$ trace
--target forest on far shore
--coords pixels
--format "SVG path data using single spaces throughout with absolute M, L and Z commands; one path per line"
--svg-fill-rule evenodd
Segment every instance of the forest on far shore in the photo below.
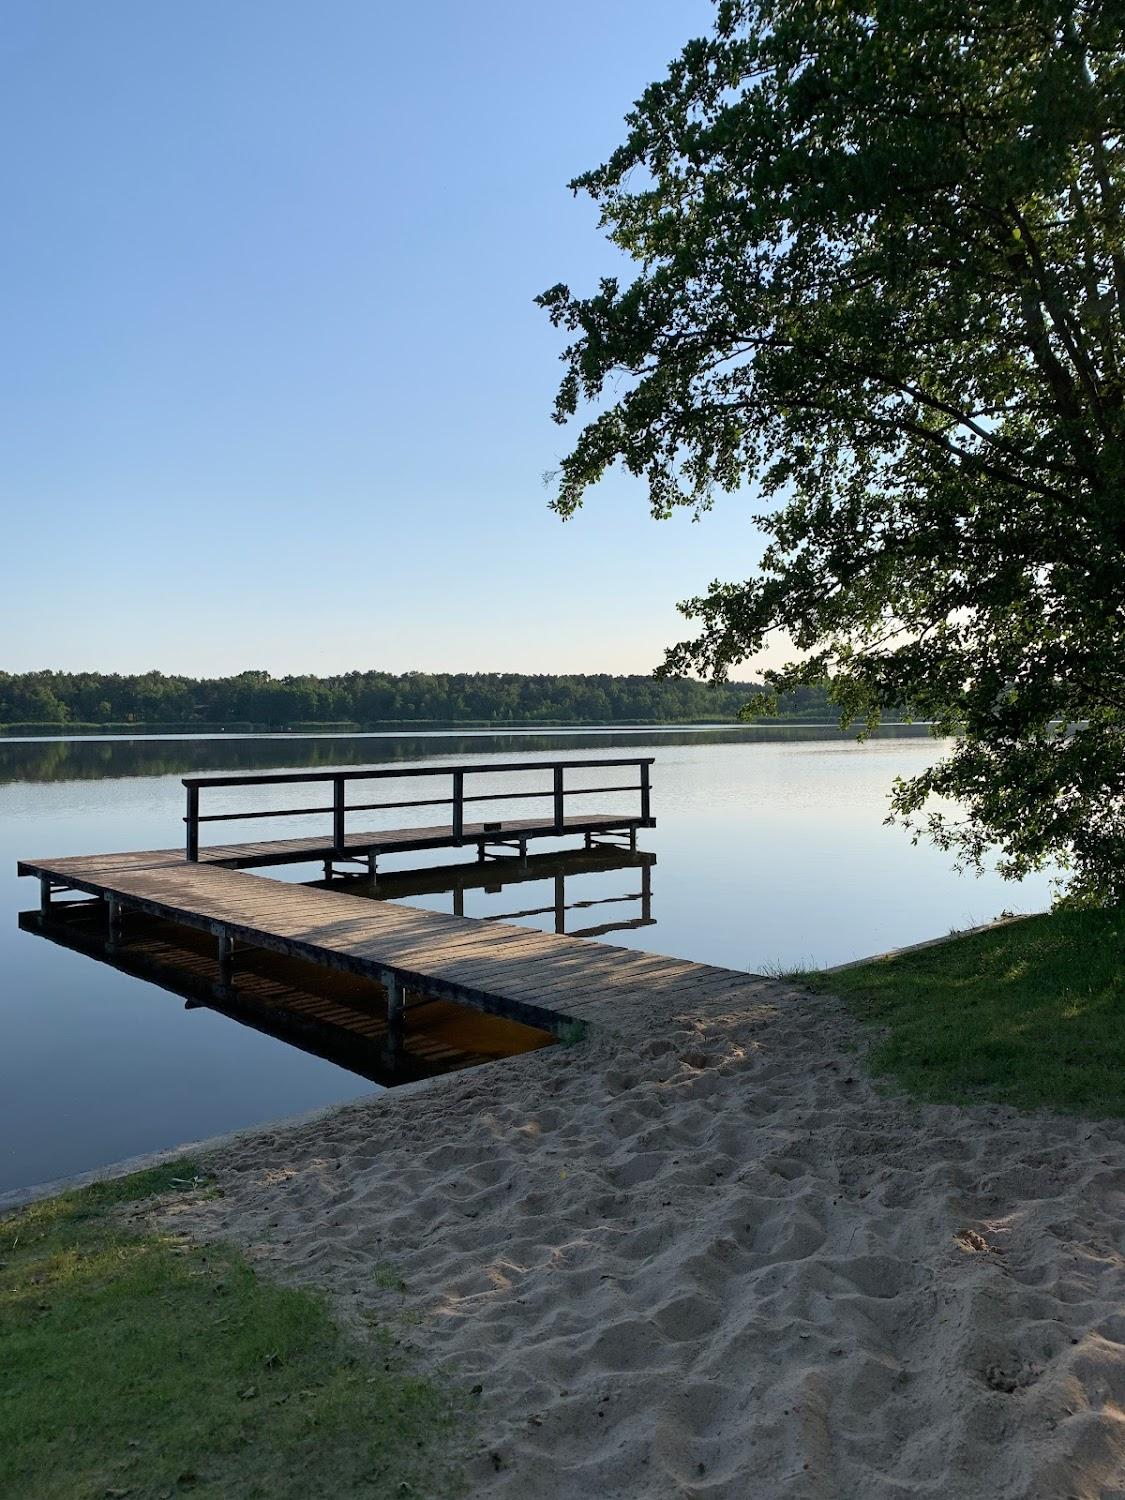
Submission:
M 597 674 L 442 673 L 359 671 L 328 677 L 303 675 L 276 678 L 266 671 L 249 670 L 225 678 L 196 678 L 152 672 L 134 675 L 49 671 L 0 674 L 0 729 L 20 730 L 72 728 L 231 726 L 288 729 L 319 727 L 359 728 L 382 724 L 582 724 L 731 722 L 762 686 L 751 682 L 706 683 L 695 680 Z M 801 721 L 831 720 L 835 715 L 822 689 L 809 687 L 787 694 L 780 704 L 780 718 Z

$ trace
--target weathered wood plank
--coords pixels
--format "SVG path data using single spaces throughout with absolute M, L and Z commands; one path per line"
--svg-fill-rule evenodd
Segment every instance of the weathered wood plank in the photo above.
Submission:
M 683 995 L 685 1002 L 727 1004 L 755 992 L 754 978 L 729 970 L 504 923 L 484 922 L 246 874 L 205 859 L 189 864 L 175 851 L 140 852 L 22 862 L 19 873 L 42 876 L 170 920 L 380 981 L 384 974 L 411 991 L 461 1003 L 557 1031 L 576 1018 L 611 1024 L 615 1012 L 646 1003 L 655 993 Z M 323 1020 L 335 1013 L 332 1002 L 309 1001 L 300 1010 Z M 345 1007 L 354 1027 L 368 1028 L 361 1008 Z

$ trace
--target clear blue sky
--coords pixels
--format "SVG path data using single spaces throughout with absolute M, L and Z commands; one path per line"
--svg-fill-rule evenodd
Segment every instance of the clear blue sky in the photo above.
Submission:
M 195 0 L 178 6 L 143 0 L 9 0 L 0 37 L 3 223 L 0 286 L 0 504 L 0 666 L 223 672 L 259 665 L 277 673 L 352 669 L 648 670 L 684 628 L 673 603 L 718 576 L 744 576 L 759 553 L 744 503 L 729 500 L 702 522 L 653 523 L 638 485 L 615 477 L 566 526 L 547 510 L 541 474 L 556 464 L 567 438 L 549 419 L 561 340 L 531 299 L 558 279 L 582 289 L 619 262 L 565 182 L 618 143 L 627 106 L 712 13 L 707 0 L 573 0 L 560 7 L 504 0 L 412 6 L 367 0 Z

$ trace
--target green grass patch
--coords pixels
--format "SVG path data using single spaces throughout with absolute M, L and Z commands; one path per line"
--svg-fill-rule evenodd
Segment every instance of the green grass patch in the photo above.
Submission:
M 1025 919 L 918 951 L 840 971 L 801 976 L 813 987 L 841 995 L 860 1020 L 887 1029 L 869 1056 L 872 1067 L 925 1099 L 963 1103 L 993 1101 L 1027 1109 L 1040 1107 L 1099 1116 L 1125 1116 L 1125 910 L 1064 910 Z
M 581 1044 L 588 1037 L 588 1027 L 586 1021 L 574 1020 L 563 1023 L 558 1029 L 556 1035 L 559 1045 L 566 1047 L 571 1047 Z
M 228 1500 L 232 1497 L 308 1500 L 309 1495 L 439 1498 L 459 1492 L 454 1457 L 463 1415 L 448 1391 L 417 1377 L 386 1331 L 361 1344 L 340 1331 L 319 1296 L 270 1284 L 230 1248 L 195 1247 L 170 1236 L 136 1232 L 127 1224 L 121 1206 L 140 1198 L 199 1186 L 193 1164 L 181 1162 L 41 1202 L 0 1221 L 0 1496 L 23 1500 Z

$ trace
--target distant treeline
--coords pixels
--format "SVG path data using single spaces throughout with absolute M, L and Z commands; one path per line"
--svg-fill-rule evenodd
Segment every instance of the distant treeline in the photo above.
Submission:
M 186 729 L 205 726 L 279 729 L 352 728 L 382 725 L 681 723 L 736 720 L 740 710 L 762 687 L 748 682 L 715 685 L 688 680 L 661 681 L 648 676 L 614 676 L 606 674 L 454 674 L 354 672 L 332 677 L 294 676 L 275 678 L 265 671 L 247 671 L 230 677 L 210 679 L 168 676 L 158 672 L 130 675 L 44 671 L 20 674 L 0 673 L 0 729 L 159 727 Z M 822 690 L 807 687 L 781 701 L 781 716 L 788 720 L 831 720 L 834 715 Z

